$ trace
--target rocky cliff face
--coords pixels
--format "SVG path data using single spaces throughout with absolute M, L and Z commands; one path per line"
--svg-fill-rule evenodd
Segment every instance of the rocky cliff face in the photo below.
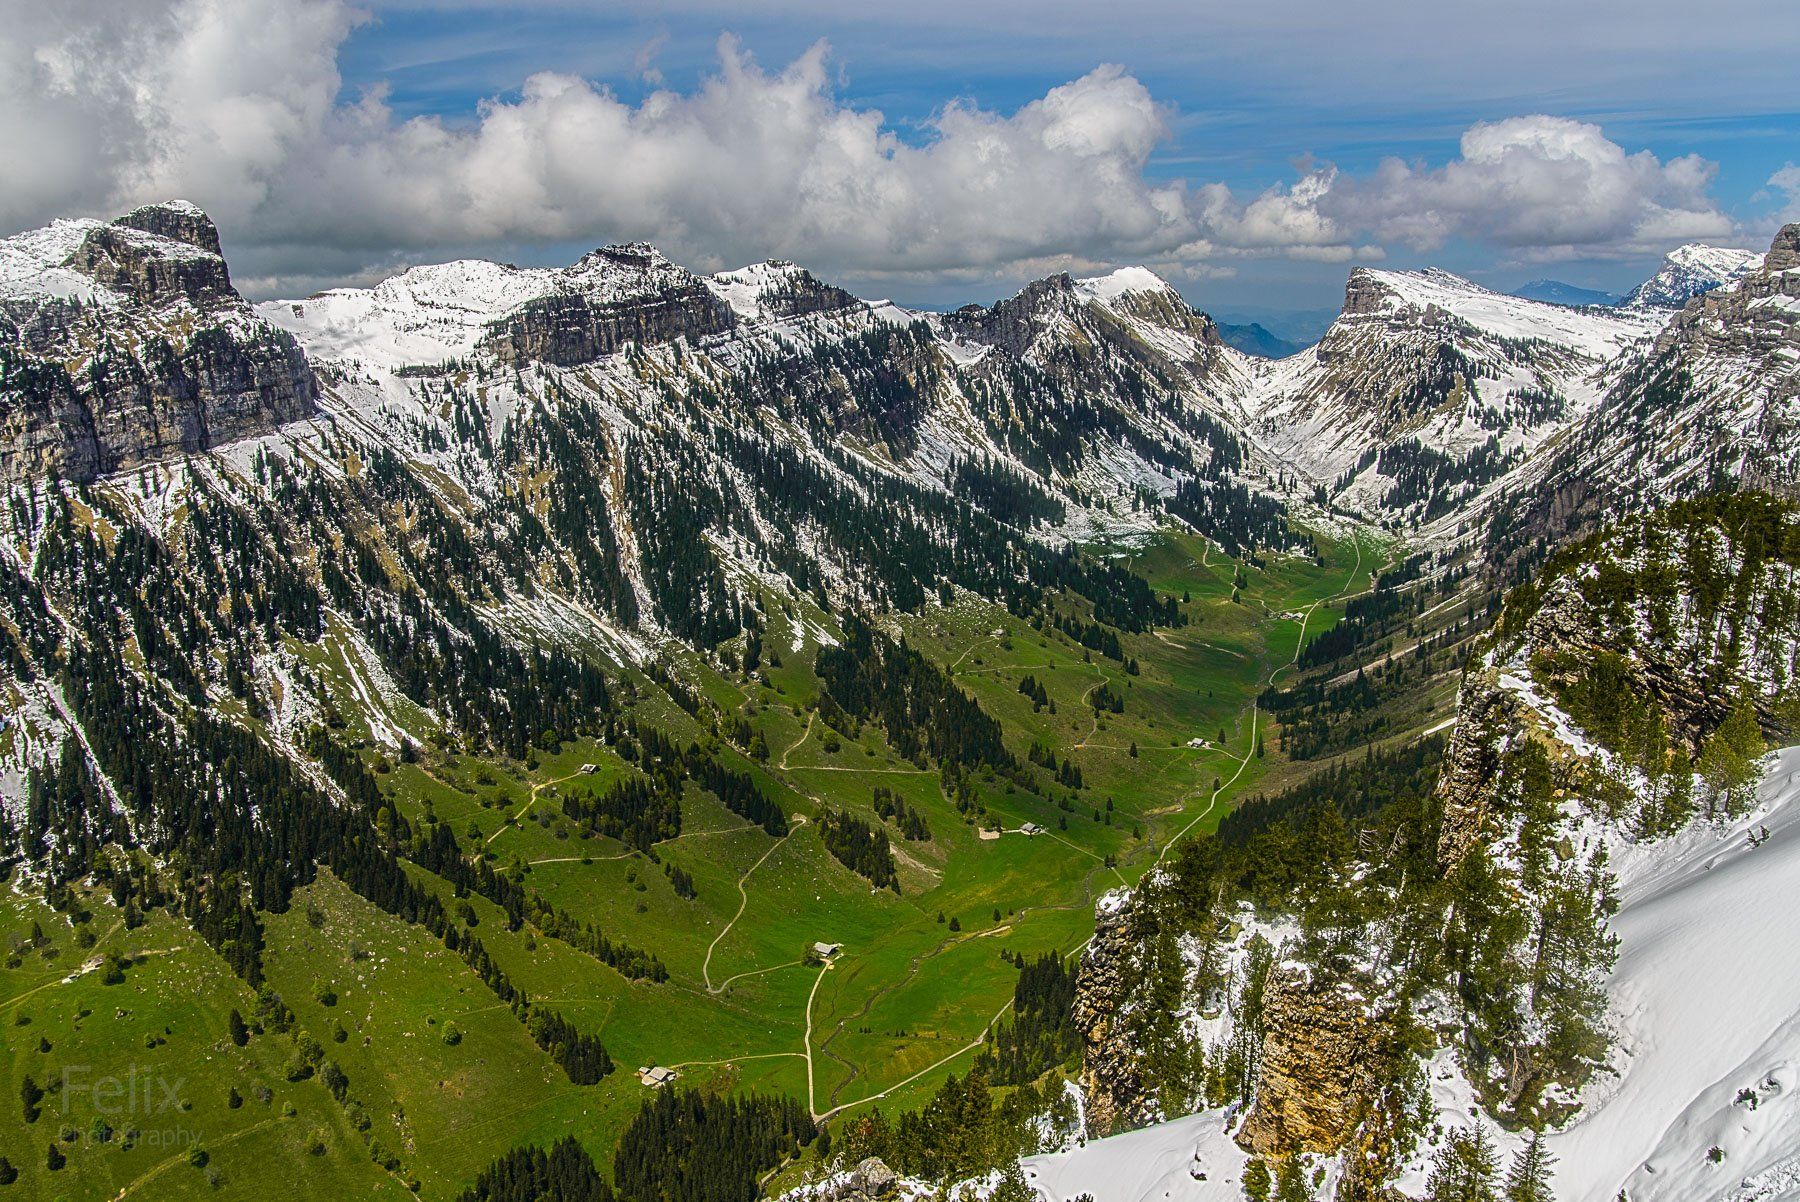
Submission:
M 1736 281 L 1692 299 L 1635 359 L 1616 364 L 1603 403 L 1574 426 L 1513 484 L 1495 527 L 1497 539 L 1516 549 L 1555 543 L 1593 530 L 1601 518 L 1731 485 L 1800 496 L 1800 223 L 1782 228 L 1761 264 Z
M 1492 673 L 1471 673 L 1464 679 L 1458 705 L 1458 720 L 1447 747 L 1437 787 L 1437 796 L 1444 813 L 1437 846 L 1438 863 L 1448 871 L 1483 843 L 1500 768 L 1501 742 L 1516 720 L 1517 703 L 1515 695 L 1497 687 Z
M 210 222 L 202 215 L 203 228 L 179 221 L 161 222 L 146 216 L 155 210 L 139 210 L 132 215 L 142 223 L 174 228 L 200 241 L 172 237 L 117 223 L 94 227 L 65 265 L 113 291 L 120 293 L 145 306 L 162 307 L 184 299 L 201 309 L 212 309 L 238 300 L 225 260 L 217 249 L 207 250 L 204 245 L 219 246 Z
M 319 385 L 296 341 L 254 315 L 234 289 L 210 219 L 188 204 L 141 208 L 111 224 L 93 223 L 18 236 L 7 248 L 11 272 L 0 283 L 0 480 L 27 481 L 54 475 L 78 481 L 255 436 L 313 413 Z M 66 255 L 59 254 L 71 237 L 77 239 Z
M 1369 1014 L 1369 1004 L 1347 980 L 1315 978 L 1290 966 L 1280 966 L 1270 974 L 1263 1009 L 1264 1035 L 1252 1109 L 1234 1137 L 1241 1148 L 1264 1156 L 1284 1156 L 1299 1152 L 1337 1152 L 1365 1116 L 1386 1080 L 1387 1025 Z
M 1087 1131 L 1095 1137 L 1143 1126 L 1158 1119 L 1154 1086 L 1144 1080 L 1139 1059 L 1140 1054 L 1127 1021 L 1127 1004 L 1138 982 L 1136 963 L 1140 944 L 1131 931 L 1129 905 L 1107 909 L 1098 916 L 1095 935 L 1081 961 L 1073 1019 L 1083 1038 L 1084 1052 L 1079 1082 L 1084 1096 Z
M 664 344 L 683 337 L 692 341 L 731 330 L 737 322 L 733 310 L 701 281 L 644 244 L 632 244 L 595 250 L 569 270 L 560 290 L 527 302 L 494 323 L 481 346 L 507 364 L 538 362 L 563 367 L 581 366 L 616 352 L 629 343 Z

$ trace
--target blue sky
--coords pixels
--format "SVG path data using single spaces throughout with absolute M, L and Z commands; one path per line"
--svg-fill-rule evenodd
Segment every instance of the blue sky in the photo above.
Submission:
M 1707 19 L 1692 5 L 1604 5 L 1561 35 L 1553 26 L 1563 6 L 1477 6 L 1457 20 L 1420 5 L 1368 6 L 1423 18 L 1427 29 L 1374 31 L 1385 47 L 1363 59 L 1330 51 L 1333 26 L 1357 18 L 1354 5 L 1277 5 L 1267 19 L 1220 19 L 1220 4 L 1158 6 L 1096 5 L 1093 17 L 1059 11 L 1036 23 L 1021 9 L 966 4 L 967 20 L 908 5 L 724 6 L 596 5 L 373 5 L 375 19 L 352 34 L 341 60 L 346 86 L 387 85 L 396 110 L 468 121 L 480 100 L 509 92 L 534 71 L 555 70 L 590 76 L 634 101 L 653 88 L 642 79 L 646 62 L 666 87 L 685 90 L 714 65 L 716 37 L 731 31 L 764 63 L 785 63 L 822 38 L 831 44 L 844 100 L 880 111 L 917 139 L 929 135 L 919 124 L 952 97 L 1008 112 L 1103 62 L 1120 62 L 1177 114 L 1172 141 L 1155 152 L 1149 170 L 1154 176 L 1216 179 L 1251 193 L 1291 177 L 1293 161 L 1308 155 L 1363 172 L 1388 155 L 1442 161 L 1470 123 L 1541 111 L 1597 122 L 1616 142 L 1666 158 L 1693 153 L 1719 164 L 1715 196 L 1749 230 L 1770 225 L 1781 201 L 1764 186 L 1775 170 L 1800 157 L 1800 87 L 1789 57 L 1800 41 L 1793 5 L 1745 5 L 1697 48 L 1689 43 Z M 1453 242 L 1433 254 L 1391 253 L 1387 265 L 1443 264 L 1503 288 L 1545 276 L 1622 292 L 1645 274 L 1651 255 L 1536 263 Z M 1226 307 L 1332 306 L 1344 274 L 1338 265 L 1270 261 L 1183 289 Z M 1456 59 L 1495 56 L 1469 79 Z M 1497 47 L 1490 44 L 1496 22 L 1520 26 Z
M 1800 88 L 1790 62 L 1800 39 L 1800 6 L 1785 0 L 1741 0 L 1705 13 L 1687 0 L 1517 0 L 1212 3 L 813 3 L 459 3 L 454 0 L 145 0 L 138 17 L 166 9 L 168 44 L 112 56 L 80 55 L 122 10 L 104 0 L 73 0 L 48 16 L 25 0 L 0 0 L 0 50 L 104 62 L 124 80 L 28 79 L 0 92 L 0 148 L 13 162 L 41 159 L 4 142 L 81 121 L 142 126 L 153 156 L 73 159 L 20 184 L 7 224 L 138 199 L 144 190 L 180 188 L 214 212 L 252 287 L 286 291 L 462 253 L 554 263 L 611 238 L 648 237 L 699 267 L 773 254 L 800 259 L 863 290 L 927 305 L 993 298 L 1042 271 L 1148 260 L 1204 307 L 1333 309 L 1350 263 L 1440 264 L 1502 289 L 1542 276 L 1623 292 L 1681 239 L 1755 245 L 1796 209 L 1800 154 Z M 203 65 L 229 55 L 205 87 L 168 73 L 163 60 Z

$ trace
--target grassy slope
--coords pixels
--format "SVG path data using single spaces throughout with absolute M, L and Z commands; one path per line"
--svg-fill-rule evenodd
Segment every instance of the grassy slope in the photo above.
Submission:
M 432 810 L 562 908 L 660 956 L 672 974 L 666 985 L 635 984 L 565 944 L 508 931 L 498 910 L 477 898 L 478 936 L 515 983 L 602 1037 L 622 1070 L 593 1088 L 572 1087 L 458 958 L 324 878 L 268 925 L 269 981 L 348 1075 L 380 1148 L 399 1157 L 398 1177 L 378 1168 L 339 1105 L 316 1083 L 282 1080 L 288 1037 L 265 1035 L 240 1052 L 222 1038 L 225 1013 L 254 999 L 196 939 L 165 917 L 110 937 L 128 951 L 182 946 L 131 968 L 126 986 L 58 982 L 78 956 L 67 922 L 10 895 L 0 930 L 23 930 L 36 912 L 64 950 L 52 963 L 29 951 L 19 969 L 0 973 L 1 1017 L 29 1010 L 33 1025 L 9 1029 L 1 1066 L 15 1113 L 19 1073 L 49 1074 L 66 1046 L 96 1065 L 155 1058 L 185 1075 L 226 1196 L 256 1180 L 260 1196 L 379 1196 L 415 1174 L 426 1197 L 452 1197 L 489 1159 L 512 1145 L 574 1133 L 602 1158 L 644 1093 L 629 1070 L 649 1062 L 680 1066 L 688 1082 L 810 1095 L 817 1112 L 916 1104 L 953 1070 L 1010 997 L 1015 974 L 1000 952 L 1076 951 L 1091 931 L 1094 899 L 1144 873 L 1173 840 L 1210 831 L 1231 801 L 1283 767 L 1254 755 L 1253 697 L 1296 652 L 1299 610 L 1367 584 L 1375 553 L 1333 546 L 1321 566 L 1301 558 L 1271 560 L 1232 600 L 1233 565 L 1192 539 L 1171 538 L 1129 565 L 1169 595 L 1189 594 L 1186 627 L 1126 638 L 1136 677 L 1053 631 L 1039 632 L 988 605 L 970 602 L 901 619 L 906 636 L 1001 721 L 1020 759 L 1035 739 L 1081 766 L 1087 785 L 1069 802 L 983 782 L 984 823 L 1010 832 L 987 839 L 946 801 L 935 776 L 897 758 L 873 726 L 829 749 L 826 726 L 812 719 L 811 648 L 777 618 L 766 642 L 781 658 L 760 683 L 731 679 L 695 660 L 686 669 L 715 703 L 747 713 L 772 752 L 755 771 L 790 814 L 811 817 L 827 804 L 870 816 L 875 785 L 898 791 L 927 818 L 931 841 L 900 841 L 903 893 L 875 892 L 826 853 L 810 820 L 778 842 L 696 791 L 684 799 L 684 832 L 656 853 L 692 873 L 699 897 L 678 898 L 660 866 L 606 838 L 582 838 L 560 814 L 561 787 L 591 761 L 602 782 L 625 767 L 605 749 L 574 744 L 521 765 L 443 756 L 418 765 L 389 765 L 383 779 L 413 815 Z M 61 1124 L 50 1103 L 36 1127 L 0 1121 L 0 1150 L 24 1170 L 28 1196 L 103 1197 L 170 1160 L 170 1152 L 71 1144 L 69 1167 L 45 1182 L 43 1146 Z M 183 1156 L 140 1190 L 144 1197 L 214 1192 Z M 275 1087 L 274 1105 L 224 1109 L 226 1084 L 264 1079 Z M 652 689 L 639 702 L 658 721 L 690 737 L 700 731 Z M 842 941 L 846 951 L 829 970 L 799 962 L 813 940 Z M 1125 713 L 1096 715 L 1085 700 L 1102 681 L 1125 698 Z M 1035 713 L 1016 685 L 1027 672 L 1045 684 L 1056 710 Z M 145 1052 L 142 1028 L 172 1027 L 169 1045 Z M 341 647 L 319 655 L 350 691 Z M 1323 603 L 1306 620 L 1310 637 L 1337 617 Z M 429 716 L 403 711 L 390 720 L 427 734 Z M 34 1051 L 39 1030 L 59 1046 L 51 1057 Z M 323 1156 L 302 1151 L 315 1130 L 327 1143 Z M 127 992 L 132 1019 L 107 1021 Z M 1028 820 L 1048 828 L 1036 839 L 1015 833 Z M 111 912 L 96 904 L 95 925 L 111 926 Z M 453 1047 L 442 1038 L 450 1022 L 463 1034 Z M 1214 805 L 1214 780 L 1232 781 Z

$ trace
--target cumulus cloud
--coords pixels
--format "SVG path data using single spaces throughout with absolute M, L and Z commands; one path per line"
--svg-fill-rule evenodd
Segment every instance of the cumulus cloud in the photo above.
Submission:
M 1734 226 L 1707 194 L 1716 168 L 1694 154 L 1660 162 L 1649 150 L 1632 154 L 1607 138 L 1599 126 L 1555 116 L 1533 115 L 1474 125 L 1462 135 L 1459 158 L 1435 169 L 1388 158 L 1366 179 L 1344 181 L 1321 198 L 1320 204 L 1335 221 L 1426 251 L 1452 238 L 1472 239 L 1545 256 L 1576 252 L 1640 253 L 1679 242 L 1729 237 Z
M 1147 260 L 1193 274 L 1226 272 L 1230 259 L 1267 254 L 1329 261 L 1378 256 L 1383 240 L 1429 249 L 1457 237 L 1537 254 L 1614 252 L 1731 232 L 1709 195 L 1710 163 L 1627 152 L 1592 125 L 1542 115 L 1473 126 L 1462 138 L 1460 157 L 1437 167 L 1389 160 L 1362 178 L 1303 163 L 1294 180 L 1245 197 L 1220 184 L 1156 179 L 1151 155 L 1170 138 L 1171 114 L 1123 67 L 1103 65 L 1008 114 L 953 100 L 931 117 L 920 138 L 902 139 L 878 111 L 853 107 L 839 96 L 823 43 L 778 70 L 764 70 L 730 38 L 720 40 L 717 68 L 689 92 L 659 88 L 633 104 L 585 78 L 542 72 L 460 121 L 396 117 L 381 93 L 342 97 L 337 54 L 360 15 L 341 0 L 140 0 L 121 22 L 115 0 L 0 0 L 0 153 L 11 168 L 0 223 L 14 230 L 68 212 L 108 213 L 165 196 L 186 195 L 209 208 L 268 288 L 441 250 L 648 238 L 695 266 L 733 265 L 776 254 L 852 274 L 948 278 L 1049 266 Z M 639 56 L 638 74 L 654 83 L 654 42 Z
M 1783 223 L 1800 221 L 1800 165 L 1789 163 L 1773 173 L 1768 180 L 1765 187 L 1781 194 L 1783 203 L 1777 214 L 1777 220 Z

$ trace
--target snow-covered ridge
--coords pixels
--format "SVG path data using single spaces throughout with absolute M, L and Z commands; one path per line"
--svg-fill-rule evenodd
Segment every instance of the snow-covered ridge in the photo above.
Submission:
M 368 288 L 333 289 L 302 300 L 265 302 L 256 306 L 260 315 L 299 338 L 311 354 L 325 358 L 354 359 L 375 368 L 444 361 L 472 353 L 491 321 L 556 287 L 558 272 L 546 269 L 524 269 L 483 260 L 468 259 L 412 268 Z
M 1172 286 L 1150 269 L 1140 266 L 1131 266 L 1121 268 L 1102 276 L 1079 278 L 1074 281 L 1075 294 L 1086 300 L 1110 302 L 1126 295 L 1144 293 L 1166 293 L 1175 291 Z
M 1742 249 L 1717 247 L 1700 244 L 1687 244 L 1668 253 L 1658 271 L 1619 302 L 1621 308 L 1628 310 L 1677 310 L 1694 297 L 1737 280 L 1760 267 L 1765 259 L 1763 254 Z
M 765 317 L 763 298 L 786 289 L 791 289 L 810 277 L 808 272 L 791 262 L 780 260 L 769 260 L 738 269 L 714 274 L 705 281 L 711 290 L 728 304 L 742 318 L 753 320 Z
M 1388 295 L 1383 312 L 1393 313 L 1404 308 L 1425 311 L 1437 309 L 1492 335 L 1516 339 L 1540 339 L 1566 346 L 1597 360 L 1609 359 L 1625 346 L 1655 333 L 1664 319 L 1658 314 L 1571 308 L 1496 292 L 1452 273 L 1434 268 L 1415 271 L 1362 269 L 1362 273 L 1380 285 Z
M 697 278 L 646 244 L 632 243 L 595 249 L 567 268 L 526 268 L 476 259 L 413 267 L 368 288 L 336 288 L 302 300 L 273 300 L 256 306 L 262 316 L 299 337 L 310 353 L 325 358 L 353 359 L 369 367 L 386 368 L 439 362 L 472 354 L 491 324 L 531 301 L 561 293 L 576 293 L 602 305 L 655 296 L 675 287 L 693 285 Z
M 116 295 L 90 278 L 63 265 L 91 232 L 104 223 L 89 219 L 60 219 L 47 226 L 0 239 L 0 299 L 29 301 L 58 300 L 79 300 L 83 303 L 118 303 Z

